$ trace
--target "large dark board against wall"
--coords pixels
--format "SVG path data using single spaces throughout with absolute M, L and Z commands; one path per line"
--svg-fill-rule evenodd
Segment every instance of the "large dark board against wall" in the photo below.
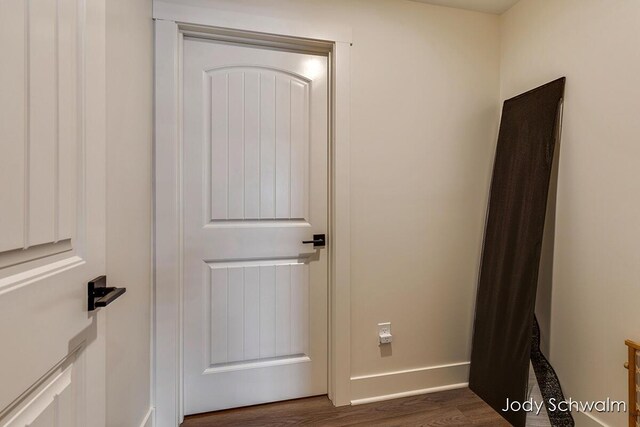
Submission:
M 516 427 L 525 426 L 526 412 L 503 412 L 507 399 L 522 402 L 526 400 L 536 290 L 550 177 L 559 125 L 560 108 L 564 92 L 565 78 L 561 78 L 510 99 L 504 102 L 492 178 L 477 297 L 469 383 L 471 389 Z

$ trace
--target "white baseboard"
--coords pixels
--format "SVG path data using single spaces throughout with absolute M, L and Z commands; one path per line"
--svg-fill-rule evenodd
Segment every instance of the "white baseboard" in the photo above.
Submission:
M 468 384 L 469 362 L 427 367 L 377 374 L 351 377 L 351 404 L 356 405 L 428 393 L 466 387 Z
M 153 427 L 154 423 L 154 408 L 150 407 L 148 411 L 140 425 L 140 427 Z
M 602 422 L 589 413 L 581 412 L 571 412 L 577 427 L 609 427 L 609 425 Z

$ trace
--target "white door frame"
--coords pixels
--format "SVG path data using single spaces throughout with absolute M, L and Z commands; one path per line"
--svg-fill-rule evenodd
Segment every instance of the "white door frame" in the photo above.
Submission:
M 326 28 L 314 28 L 306 23 L 229 12 L 215 9 L 156 1 L 154 5 L 155 31 L 155 267 L 154 294 L 154 399 L 156 427 L 176 427 L 183 419 L 182 340 L 182 215 L 181 211 L 182 109 L 182 42 L 185 34 L 218 39 L 232 40 L 309 52 L 323 52 L 328 54 L 330 63 L 329 226 L 329 338 L 328 395 L 336 406 L 350 404 L 350 211 L 349 202 L 350 70 L 350 29 L 336 29 L 326 32 Z

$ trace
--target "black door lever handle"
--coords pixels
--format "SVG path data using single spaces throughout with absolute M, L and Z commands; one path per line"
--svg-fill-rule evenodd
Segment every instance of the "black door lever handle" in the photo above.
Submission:
M 326 244 L 325 234 L 314 234 L 313 236 L 313 240 L 306 240 L 301 242 L 304 244 L 313 244 L 314 248 L 319 247 L 324 247 Z
M 126 292 L 126 288 L 109 287 L 105 286 L 107 281 L 106 276 L 99 276 L 88 283 L 88 311 L 92 311 L 98 308 L 107 306 Z

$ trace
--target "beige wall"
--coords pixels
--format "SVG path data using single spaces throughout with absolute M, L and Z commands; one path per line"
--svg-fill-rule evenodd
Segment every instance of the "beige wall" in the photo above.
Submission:
M 191 1 L 229 11 L 249 13 L 329 26 L 351 26 L 354 42 L 351 52 L 352 102 L 351 106 L 352 310 L 352 376 L 356 377 L 351 392 L 355 399 L 467 381 L 467 365 L 425 371 L 420 368 L 468 362 L 469 358 L 477 272 L 486 204 L 486 198 L 498 123 L 499 67 L 499 29 L 497 16 L 398 0 L 296 0 Z M 390 351 L 381 351 L 377 344 L 377 322 L 391 321 L 394 340 Z M 388 376 L 368 378 L 379 373 L 397 373 Z
M 352 212 L 352 376 L 356 376 L 464 362 L 469 360 L 471 330 L 474 310 L 476 278 L 483 230 L 486 198 L 497 128 L 498 110 L 498 43 L 497 16 L 407 2 L 360 2 L 349 19 L 353 27 L 352 70 L 351 208 Z M 391 321 L 394 341 L 389 352 L 381 351 L 377 343 L 377 322 Z M 466 373 L 460 378 L 457 369 L 447 381 L 467 382 Z M 425 387 L 436 385 L 426 378 Z
M 566 395 L 581 400 L 626 399 L 626 370 L 621 367 L 626 357 L 624 338 L 640 339 L 638 297 L 640 270 L 640 139 L 640 24 L 640 3 L 636 0 L 523 0 L 501 17 L 501 96 L 505 98 L 562 75 L 567 77 L 562 143 L 560 151 L 551 314 L 550 358 L 559 376 Z M 609 425 L 625 425 L 625 414 L 592 414 Z
M 110 285 L 127 286 L 127 293 L 107 308 L 107 427 L 138 427 L 150 408 L 150 323 L 152 187 L 151 183 L 152 143 L 153 36 L 151 14 L 151 0 L 106 0 L 107 122 L 107 274 Z

